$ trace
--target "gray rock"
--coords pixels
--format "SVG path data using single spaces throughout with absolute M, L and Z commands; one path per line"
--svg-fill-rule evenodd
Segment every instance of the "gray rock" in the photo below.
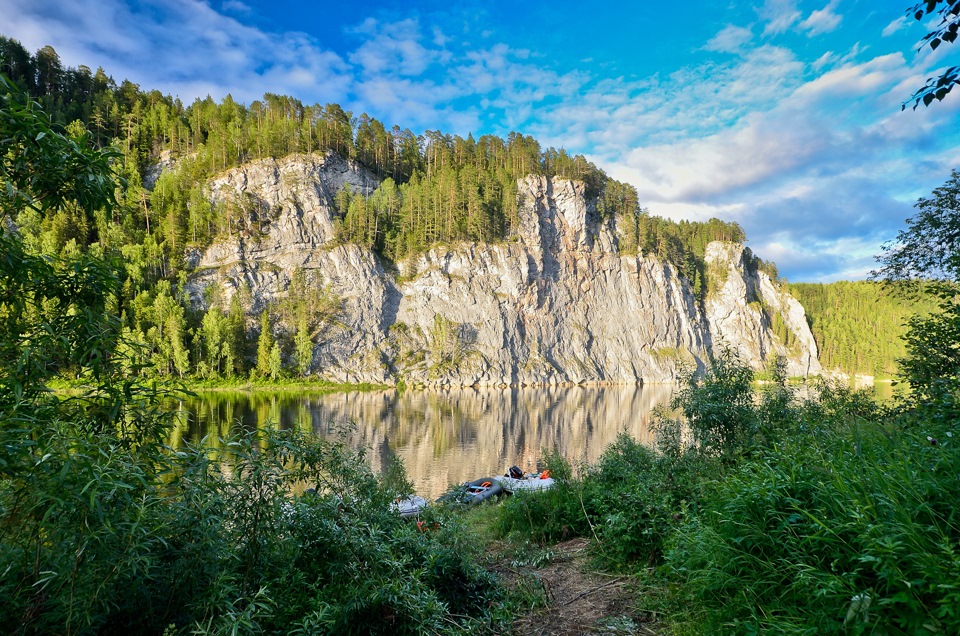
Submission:
M 374 252 L 354 245 L 337 245 L 334 239 L 333 195 L 343 186 L 368 195 L 377 185 L 375 177 L 357 164 L 328 153 L 259 161 L 223 173 L 210 182 L 211 201 L 219 205 L 253 205 L 270 220 L 258 235 L 238 232 L 205 249 L 188 286 L 195 303 L 206 303 L 205 287 L 218 286 L 220 302 L 225 302 L 245 284 L 250 289 L 250 316 L 285 295 L 296 268 L 312 272 L 343 300 L 340 316 L 315 345 L 314 372 L 333 381 L 455 386 L 581 383 L 626 383 L 672 381 L 689 368 L 702 368 L 710 355 L 728 346 L 759 370 L 775 355 L 786 355 L 789 375 L 819 374 L 816 346 L 799 303 L 780 289 L 764 273 L 748 272 L 742 244 L 714 243 L 707 248 L 707 267 L 723 281 L 700 307 L 688 282 L 671 265 L 655 258 L 619 254 L 614 220 L 602 220 L 579 182 L 533 176 L 518 181 L 520 228 L 503 243 L 438 246 L 411 262 L 400 264 L 398 275 L 385 271 Z M 792 335 L 785 343 L 774 334 L 773 320 L 781 320 Z

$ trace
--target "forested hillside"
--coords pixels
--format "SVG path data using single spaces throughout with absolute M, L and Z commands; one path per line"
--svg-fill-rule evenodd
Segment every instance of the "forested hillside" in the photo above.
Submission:
M 917 314 L 926 315 L 936 308 L 935 299 L 908 299 L 893 294 L 889 288 L 877 283 L 866 281 L 841 281 L 828 284 L 792 283 L 787 290 L 804 305 L 818 347 L 821 363 L 825 369 L 838 369 L 848 373 L 873 375 L 879 378 L 888 378 L 897 373 L 896 361 L 907 356 L 903 338 L 907 319 Z
M 208 97 L 186 105 L 178 99 L 124 80 L 118 84 L 103 69 L 65 68 L 52 46 L 30 54 L 16 41 L 0 36 L 0 69 L 21 91 L 35 99 L 51 120 L 77 144 L 116 148 L 120 155 L 114 167 L 127 186 L 117 193 L 118 207 L 90 214 L 75 205 L 40 211 L 26 206 L 13 219 L 33 253 L 57 256 L 86 252 L 119 258 L 126 273 L 117 305 L 130 339 L 145 345 L 141 357 L 162 374 L 215 376 L 299 374 L 307 372 L 293 351 L 310 345 L 292 338 L 279 342 L 261 336 L 260 324 L 276 326 L 291 309 L 277 306 L 255 321 L 238 306 L 218 308 L 216 316 L 206 316 L 188 305 L 182 287 L 190 270 L 184 258 L 189 249 L 206 247 L 219 236 L 242 232 L 254 238 L 271 212 L 239 200 L 211 205 L 206 188 L 208 179 L 226 169 L 257 159 L 301 153 L 333 152 L 361 164 L 382 181 L 369 198 L 343 189 L 336 197 L 338 240 L 369 246 L 388 263 L 420 254 L 434 244 L 462 241 L 495 242 L 507 238 L 517 222 L 517 178 L 532 174 L 582 180 L 601 217 L 617 219 L 620 252 L 651 254 L 674 263 L 702 297 L 705 292 L 704 248 L 711 240 L 746 240 L 739 225 L 713 219 L 705 223 L 675 222 L 651 215 L 640 205 L 634 187 L 614 180 L 586 159 L 553 148 L 543 149 L 534 138 L 513 132 L 504 139 L 492 135 L 459 137 L 432 130 L 419 134 L 344 110 L 338 104 L 305 105 L 293 97 L 269 94 L 247 106 L 227 97 L 218 103 Z M 265 344 L 280 349 L 285 368 L 278 369 L 277 355 L 256 351 Z M 326 314 L 299 318 L 309 323 L 336 317 Z M 752 266 L 772 267 L 756 258 Z M 336 306 L 335 298 L 319 305 Z

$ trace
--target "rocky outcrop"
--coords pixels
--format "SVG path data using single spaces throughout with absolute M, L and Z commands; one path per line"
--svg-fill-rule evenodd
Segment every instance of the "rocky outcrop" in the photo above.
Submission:
M 804 309 L 796 299 L 779 289 L 765 272 L 753 270 L 748 251 L 741 244 L 714 242 L 707 246 L 705 258 L 709 279 L 714 281 L 704 303 L 707 322 L 714 348 L 729 347 L 755 367 L 772 357 L 784 356 L 787 363 L 786 373 L 790 376 L 806 376 L 820 373 L 816 343 L 807 323 Z
M 314 369 L 318 375 L 338 381 L 464 386 L 611 382 L 628 383 L 672 380 L 690 367 L 698 367 L 722 345 L 736 349 L 753 367 L 762 368 L 773 355 L 787 355 L 790 375 L 819 373 L 815 345 L 800 305 L 761 272 L 751 272 L 743 245 L 712 243 L 707 256 L 710 271 L 723 272 L 723 282 L 702 305 L 673 266 L 654 258 L 619 254 L 614 221 L 600 218 L 580 182 L 532 176 L 518 182 L 520 224 L 514 236 L 499 244 L 466 244 L 438 247 L 388 273 L 372 251 L 353 245 L 338 245 L 334 240 L 333 196 L 343 186 L 366 194 L 376 187 L 375 178 L 356 164 L 328 154 L 261 161 L 228 171 L 210 182 L 211 199 L 221 205 L 257 206 L 267 221 L 255 236 L 229 236 L 199 255 L 189 288 L 196 303 L 206 303 L 206 287 L 217 286 L 221 303 L 247 285 L 251 314 L 285 294 L 295 269 L 309 271 L 343 301 L 336 326 L 315 344 Z

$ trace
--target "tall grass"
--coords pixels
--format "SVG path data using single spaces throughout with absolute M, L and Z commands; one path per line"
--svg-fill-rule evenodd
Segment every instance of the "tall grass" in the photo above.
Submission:
M 590 537 L 600 563 L 610 569 L 645 572 L 645 581 L 659 586 L 656 604 L 674 632 L 698 634 L 919 634 L 960 634 L 960 435 L 954 419 L 903 406 L 891 410 L 877 405 L 868 394 L 825 384 L 804 388 L 811 395 L 801 399 L 774 368 L 775 382 L 756 394 L 749 384 L 750 370 L 731 357 L 719 360 L 705 377 L 688 377 L 673 406 L 685 413 L 687 430 L 661 413 L 656 450 L 623 436 L 594 465 L 583 468 L 580 477 L 549 493 L 513 499 L 502 508 L 499 530 L 547 542 L 571 535 Z
M 703 502 L 701 513 L 673 535 L 667 555 L 665 573 L 672 582 L 680 606 L 697 610 L 681 619 L 701 633 L 748 633 L 818 634 L 839 633 L 960 633 L 960 516 L 955 507 L 960 498 L 960 451 L 951 430 L 921 430 L 875 412 L 864 418 L 862 396 L 833 391 L 826 399 L 833 407 L 825 410 L 820 402 L 801 410 L 796 429 L 718 482 Z
M 547 465 L 561 466 L 560 470 L 552 469 L 554 475 L 565 475 L 555 488 L 544 492 L 519 493 L 503 502 L 497 528 L 500 533 L 521 540 L 550 543 L 578 536 L 592 539 L 595 557 L 601 566 L 615 570 L 630 570 L 660 563 L 665 539 L 699 498 L 701 461 L 682 452 L 658 453 L 623 433 L 595 465 L 584 467 L 579 478 L 571 479 L 569 467 L 555 456 Z
M 80 437 L 68 429 L 49 433 L 46 451 L 29 480 L 6 480 L 0 498 L 4 520 L 0 530 L 0 628 L 6 633 L 255 633 L 406 634 L 471 632 L 490 623 L 499 585 L 493 576 L 478 565 L 476 544 L 454 518 L 435 511 L 438 529 L 425 533 L 400 518 L 389 506 L 397 494 L 371 472 L 363 456 L 338 442 L 320 442 L 280 431 L 230 440 L 217 455 L 208 448 L 196 447 L 145 458 L 100 436 Z M 318 493 L 293 497 L 290 489 L 301 483 L 318 484 Z
M 0 234 L 0 358 L 0 632 L 11 634 L 457 634 L 495 631 L 501 620 L 497 580 L 477 564 L 477 544 L 452 516 L 436 510 L 428 533 L 401 519 L 390 506 L 396 496 L 406 495 L 402 471 L 382 477 L 373 474 L 362 452 L 349 449 L 342 440 L 318 440 L 292 431 L 262 430 L 214 444 L 169 448 L 170 417 L 159 409 L 164 393 L 128 378 L 119 320 L 107 310 L 119 284 L 108 265 L 83 256 L 69 262 L 26 255 L 17 239 Z M 67 369 L 84 384 L 67 398 L 49 393 L 47 383 Z M 316 487 L 315 493 L 293 496 L 305 484 Z

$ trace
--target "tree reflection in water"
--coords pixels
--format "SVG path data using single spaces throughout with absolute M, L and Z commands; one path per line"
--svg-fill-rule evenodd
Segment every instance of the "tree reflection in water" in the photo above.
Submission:
M 448 485 L 505 472 L 513 464 L 527 471 L 535 470 L 542 453 L 555 450 L 575 464 L 595 461 L 622 430 L 645 443 L 653 443 L 649 420 L 654 407 L 668 404 L 674 385 L 644 386 L 481 388 L 331 393 L 287 392 L 208 392 L 180 402 L 184 424 L 174 435 L 173 444 L 208 437 L 209 443 L 241 426 L 247 429 L 279 424 L 282 428 L 303 427 L 325 437 L 346 429 L 350 444 L 369 448 L 373 470 L 380 470 L 396 456 L 402 458 L 417 493 L 432 499 L 448 489 Z

